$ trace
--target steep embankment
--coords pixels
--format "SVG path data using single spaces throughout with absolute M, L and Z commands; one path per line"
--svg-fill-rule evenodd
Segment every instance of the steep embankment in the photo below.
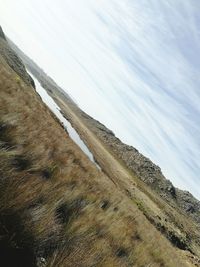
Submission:
M 33 88 L 27 81 L 23 74 L 21 79 L 15 71 L 17 65 L 12 68 L 5 62 L 4 48 L 0 54 L 0 175 L 0 243 L 1 265 L 4 260 L 4 266 L 86 266 L 153 266 L 157 267 L 166 266 L 172 267 L 183 266 L 193 266 L 181 252 L 170 244 L 160 232 L 150 223 L 137 203 L 124 192 L 124 188 L 118 186 L 106 175 L 100 171 L 96 167 L 70 138 L 60 123 L 50 111 Z M 13 57 L 15 53 L 10 50 Z

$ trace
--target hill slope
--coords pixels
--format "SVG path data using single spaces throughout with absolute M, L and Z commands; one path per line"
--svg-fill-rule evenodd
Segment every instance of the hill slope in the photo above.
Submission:
M 27 67 L 40 82 L 47 91 L 60 107 L 64 115 L 73 125 L 90 148 L 96 160 L 104 171 L 111 179 L 120 184 L 128 195 L 132 199 L 139 204 L 150 222 L 176 246 L 184 250 L 188 250 L 199 255 L 200 239 L 200 202 L 196 199 L 188 192 L 175 188 L 171 182 L 165 178 L 159 167 L 154 164 L 151 160 L 140 154 L 138 150 L 121 142 L 112 132 L 99 122 L 92 118 L 80 109 L 66 93 L 29 58 L 14 45 L 11 44 L 23 59 Z M 123 171 L 123 175 L 119 170 L 117 175 L 113 175 L 113 171 L 110 167 L 112 160 L 115 160 L 112 164 L 116 170 L 117 163 Z M 131 186 L 133 182 L 138 184 L 137 189 Z M 131 176 L 127 179 L 126 175 L 124 176 L 124 171 Z M 109 156 L 105 161 L 105 152 Z M 99 151 L 96 150 L 98 145 Z
M 118 183 L 118 176 L 109 169 L 110 164 L 106 164 L 105 160 L 100 161 L 98 154 L 103 148 L 91 132 L 87 132 L 87 125 L 79 120 L 79 114 L 68 105 L 63 104 L 63 110 L 85 139 L 99 164 L 105 169 L 105 173 L 98 169 L 71 139 L 59 121 L 43 102 L 32 86 L 23 64 L 19 62 L 24 74 L 19 76 L 18 63 L 8 64 L 7 56 L 12 58 L 17 56 L 1 36 L 0 51 L 0 178 L 0 253 L 2 266 L 135 266 L 177 266 L 193 266 L 191 259 L 197 262 L 197 258 L 188 252 L 182 252 L 171 244 L 150 221 L 141 203 L 137 201 L 126 191 L 130 181 L 134 189 L 139 195 L 146 196 L 137 185 L 137 178 L 131 174 L 116 160 L 116 168 L 123 172 L 126 178 L 123 183 Z M 51 92 L 57 102 L 61 105 L 60 90 L 56 91 L 52 84 L 48 92 Z M 103 153 L 113 162 L 114 157 L 111 152 L 106 148 Z M 197 245 L 194 241 L 190 250 L 194 248 L 195 254 Z M 87 135 L 82 134 L 84 129 Z M 10 51 L 9 55 L 5 51 Z
M 184 191 L 174 187 L 172 183 L 164 177 L 160 168 L 156 165 L 149 159 L 142 155 L 137 149 L 122 142 L 114 135 L 114 133 L 101 123 L 94 119 L 84 112 L 78 108 L 78 107 L 65 91 L 60 87 L 41 69 L 16 46 L 11 40 L 9 42 L 13 48 L 19 55 L 23 60 L 26 66 L 30 71 L 39 81 L 44 88 L 51 94 L 53 91 L 58 93 L 73 109 L 81 118 L 81 119 L 104 144 L 109 147 L 116 156 L 124 162 L 128 169 L 132 171 L 143 181 L 159 194 L 164 200 L 169 201 L 176 205 L 184 212 L 200 225 L 200 201 L 193 197 L 188 191 Z

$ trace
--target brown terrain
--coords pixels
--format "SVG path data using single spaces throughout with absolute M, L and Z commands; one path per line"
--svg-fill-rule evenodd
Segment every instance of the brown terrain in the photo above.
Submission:
M 71 139 L 61 123 L 43 102 L 34 87 L 34 82 L 27 72 L 22 62 L 14 51 L 10 47 L 0 27 L 0 178 L 0 266 L 76 266 L 84 267 L 105 266 L 171 267 L 200 266 L 200 239 L 199 202 L 188 193 L 177 189 L 167 180 L 163 176 L 159 168 L 143 156 L 135 149 L 122 143 L 110 130 L 81 111 L 78 107 L 63 90 L 38 67 L 12 44 L 11 44 L 23 60 L 26 66 L 40 82 L 61 109 L 63 114 L 71 123 L 94 156 L 101 169 L 100 171 L 96 166 Z

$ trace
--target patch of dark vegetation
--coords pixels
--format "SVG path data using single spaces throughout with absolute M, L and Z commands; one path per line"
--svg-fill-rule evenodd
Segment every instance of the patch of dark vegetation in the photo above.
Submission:
M 48 169 L 44 169 L 46 170 L 42 170 L 41 175 L 42 173 L 42 177 L 44 177 L 46 179 L 50 179 L 52 176 L 52 172 Z
M 33 88 L 37 88 L 35 86 L 35 83 L 31 76 L 29 74 L 30 83 Z
M 183 236 L 179 236 L 174 232 L 170 231 L 160 222 L 156 222 L 153 218 L 148 215 L 148 213 L 144 213 L 144 214 L 151 224 L 153 224 L 168 240 L 176 247 L 182 250 L 187 250 L 193 253 L 193 252 L 190 248 L 190 242 L 189 238 L 184 238 Z
M 8 267 L 28 267 L 26 266 L 34 267 L 36 266 L 36 262 L 33 250 L 33 245 L 34 241 L 30 234 L 26 231 L 24 229 L 23 225 L 22 225 L 20 216 L 18 214 L 9 212 L 1 215 L 0 220 L 0 256 L 1 266 Z
M 0 138 L 1 148 L 6 149 L 11 149 L 14 145 L 10 136 L 10 131 L 12 127 L 9 125 L 5 123 L 1 122 L 0 123 Z
M 157 222 L 156 227 L 160 232 L 164 234 L 165 233 L 167 229 L 166 228 L 163 224 L 159 223 L 158 224 Z
M 42 177 L 48 180 L 49 179 L 51 179 L 53 177 L 55 173 L 58 168 L 56 164 L 52 164 L 52 165 L 42 170 L 41 173 Z
M 122 248 L 118 248 L 116 252 L 116 256 L 120 258 L 127 257 L 128 255 L 128 253 L 126 249 Z
M 0 267 L 3 261 L 4 263 L 4 257 L 8 265 L 4 265 L 2 266 L 17 267 L 36 267 L 38 258 L 43 257 L 45 258 L 53 254 L 58 247 L 58 244 L 60 244 L 60 237 L 58 233 L 53 231 L 49 235 L 42 239 L 36 240 L 33 237 L 25 228 L 23 224 L 24 218 L 19 214 L 14 214 L 10 213 L 5 213 L 1 215 L 0 220 Z M 43 200 L 38 198 L 38 203 L 35 202 L 32 206 L 34 209 L 34 205 L 40 204 Z M 4 254 L 1 255 L 2 251 Z
M 177 236 L 175 233 L 171 232 L 168 233 L 168 238 L 174 246 L 175 246 L 182 250 L 187 250 L 191 251 L 190 250 L 188 247 L 187 241 L 182 237 Z
M 140 234 L 136 232 L 132 237 L 133 240 L 136 241 L 141 241 L 142 240 L 140 235 L 138 235 Z
M 14 248 L 9 245 L 6 241 L 1 241 L 0 244 L 0 260 L 2 265 L 0 266 L 5 267 L 36 267 L 35 258 L 33 254 L 29 249 L 25 248 Z
M 63 204 L 59 206 L 56 210 L 56 217 L 59 221 L 60 223 L 65 224 L 63 223 L 67 224 L 70 220 L 70 219 L 74 213 L 73 209 L 69 206 L 66 204 L 68 203 L 64 204 Z
M 11 161 L 11 165 L 17 169 L 18 171 L 22 171 L 27 169 L 31 167 L 31 161 L 27 158 L 25 158 L 25 157 L 21 155 L 18 155 L 14 157 Z
M 61 239 L 58 235 L 54 234 L 52 234 L 44 240 L 41 240 L 37 243 L 39 243 L 39 246 L 35 252 L 35 253 L 37 256 L 37 258 L 47 258 L 51 256 L 56 250 L 60 248 L 62 244 Z
M 13 149 L 15 147 L 9 142 L 1 142 L 0 145 L 1 150 L 2 149 L 9 150 Z
M 118 207 L 114 207 L 113 211 L 116 212 L 120 209 Z
M 153 220 L 151 221 L 162 234 L 176 247 L 182 250 L 187 250 L 193 253 L 191 249 L 189 247 L 190 241 L 183 237 L 184 236 L 179 236 L 174 232 L 168 230 L 165 226 L 160 223 L 155 223 Z
M 64 203 L 59 206 L 56 210 L 56 216 L 60 223 L 64 224 L 68 224 L 70 221 L 71 220 L 79 215 L 81 211 L 88 203 L 87 201 L 82 198 L 78 198 L 69 203 Z
M 169 239 L 172 244 L 182 250 L 191 250 L 188 247 L 188 241 L 181 236 L 178 236 L 175 232 L 169 231 L 167 230 L 165 226 L 160 223 L 157 223 L 157 229 Z
M 106 210 L 109 206 L 110 205 L 108 200 L 103 200 L 100 204 L 101 209 Z
M 8 128 L 8 124 L 1 122 L 0 123 L 0 134 L 1 138 L 3 134 L 4 135 L 6 131 L 7 131 L 9 127 Z

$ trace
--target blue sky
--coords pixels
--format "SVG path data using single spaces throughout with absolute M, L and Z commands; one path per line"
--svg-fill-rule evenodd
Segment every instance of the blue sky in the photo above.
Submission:
M 114 131 L 117 136 L 125 142 L 135 147 L 161 167 L 164 174 L 169 179 L 177 186 L 191 192 L 200 199 L 200 122 L 200 27 L 200 1 L 194 0 L 101 0 L 97 1 L 87 0 L 55 0 L 30 0 L 6 1 L 0 0 L 0 23 L 9 37 L 26 53 L 31 57 L 60 85 L 69 93 L 84 110 Z

